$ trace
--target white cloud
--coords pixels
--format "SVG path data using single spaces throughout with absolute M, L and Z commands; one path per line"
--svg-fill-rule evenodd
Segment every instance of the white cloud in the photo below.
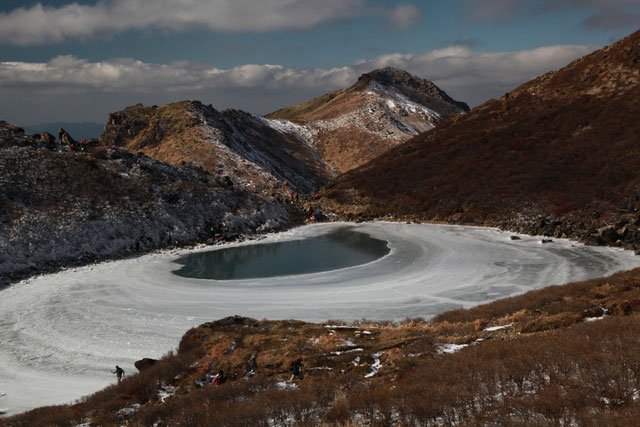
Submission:
M 265 87 L 273 89 L 304 87 L 304 88 L 345 86 L 355 78 L 354 71 L 349 67 L 327 69 L 309 69 L 301 70 L 291 69 L 278 65 L 266 65 L 248 64 L 224 70 L 214 67 L 181 62 L 166 64 L 151 64 L 133 59 L 117 59 L 93 63 L 71 56 L 58 56 L 46 63 L 0 62 L 0 87 L 31 85 L 34 90 L 55 86 L 95 87 L 106 91 L 123 90 L 130 92 L 143 92 L 182 89 L 186 91 L 196 91 L 205 88 L 256 88 Z
M 412 27 L 422 19 L 422 13 L 415 5 L 407 3 L 402 3 L 395 8 L 390 10 L 388 13 L 388 24 L 389 28 L 393 29 L 406 30 Z
M 561 45 L 542 47 L 534 49 L 510 52 L 491 52 L 475 51 L 466 46 L 460 45 L 418 54 L 391 54 L 381 56 L 371 61 L 362 61 L 354 66 L 357 71 L 363 71 L 388 66 L 404 69 L 418 76 L 431 80 L 455 98 L 473 105 L 477 105 L 491 98 L 496 97 L 537 76 L 561 67 L 578 58 L 594 50 L 594 46 Z
M 493 97 L 497 97 L 538 75 L 561 67 L 596 48 L 589 46 L 560 45 L 513 52 L 482 52 L 461 45 L 415 54 L 386 54 L 369 61 L 361 60 L 350 66 L 327 69 L 298 69 L 266 64 L 248 64 L 228 69 L 182 62 L 166 64 L 152 64 L 133 59 L 116 59 L 99 62 L 91 62 L 71 56 L 59 56 L 46 63 L 0 62 L 0 96 L 4 101 L 0 106 L 0 116 L 10 120 L 17 114 L 32 114 L 49 115 L 54 112 L 45 110 L 45 105 L 56 105 L 55 114 L 66 113 L 66 120 L 74 121 L 74 115 L 88 121 L 97 119 L 85 116 L 90 111 L 103 117 L 109 112 L 132 103 L 159 104 L 185 99 L 213 100 L 217 108 L 240 108 L 251 112 L 264 113 L 301 102 L 335 89 L 347 87 L 355 82 L 359 75 L 377 68 L 391 66 L 404 69 L 420 77 L 431 80 L 457 100 L 477 105 Z M 50 116 L 39 120 L 18 119 L 19 123 L 53 120 Z
M 222 31 L 267 31 L 285 29 L 308 29 L 325 23 L 362 15 L 366 9 L 366 0 L 207 0 L 100 0 L 94 5 L 81 5 L 73 3 L 58 7 L 44 6 L 39 3 L 29 8 L 19 8 L 7 13 L 0 13 L 0 43 L 20 45 L 28 45 L 54 43 L 74 38 L 88 38 L 100 33 L 113 34 L 132 29 L 155 28 L 182 30 L 195 26 Z

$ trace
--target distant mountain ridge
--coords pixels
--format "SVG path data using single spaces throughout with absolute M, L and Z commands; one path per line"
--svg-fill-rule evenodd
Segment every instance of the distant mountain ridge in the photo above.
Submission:
M 65 129 L 71 136 L 78 140 L 85 139 L 96 139 L 101 135 L 104 130 L 104 123 L 86 122 L 48 122 L 41 124 L 22 126 L 26 133 L 33 134 L 41 134 L 46 131 L 56 136 L 58 135 L 58 129 L 61 128 Z
M 140 151 L 157 159 L 175 164 L 188 163 L 200 165 L 212 173 L 225 175 L 238 184 L 257 191 L 272 194 L 287 194 L 291 192 L 311 192 L 337 175 L 431 127 L 450 116 L 468 110 L 467 104 L 455 102 L 432 83 L 398 69 L 386 68 L 363 75 L 354 86 L 269 115 L 263 118 L 238 110 L 218 111 L 197 101 L 186 101 L 159 107 L 146 107 L 138 105 L 110 114 L 103 135 L 99 138 L 100 144 L 120 146 L 132 151 Z
M 615 244 L 640 249 L 640 152 L 638 148 L 640 125 L 640 31 L 616 43 L 577 60 L 563 68 L 536 78 L 498 99 L 491 100 L 466 114 L 457 116 L 360 167 L 337 178 L 325 191 L 329 206 L 345 214 L 454 222 L 496 225 L 529 233 L 578 238 L 590 243 Z
M 363 74 L 353 86 L 332 92 L 298 105 L 282 109 L 264 116 L 299 134 L 311 144 L 326 161 L 340 172 L 345 172 L 364 163 L 391 148 L 453 116 L 470 110 L 467 104 L 453 100 L 432 82 L 414 76 L 403 70 L 387 67 Z

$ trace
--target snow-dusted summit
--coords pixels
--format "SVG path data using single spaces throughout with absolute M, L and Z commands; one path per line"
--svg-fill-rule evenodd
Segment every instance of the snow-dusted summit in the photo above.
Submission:
M 384 68 L 362 75 L 352 87 L 332 92 L 302 104 L 277 111 L 266 116 L 274 128 L 296 134 L 315 148 L 324 160 L 341 172 L 345 172 L 358 166 L 412 137 L 430 129 L 443 120 L 469 110 L 467 105 L 452 99 L 432 82 L 413 76 L 405 71 L 393 68 Z

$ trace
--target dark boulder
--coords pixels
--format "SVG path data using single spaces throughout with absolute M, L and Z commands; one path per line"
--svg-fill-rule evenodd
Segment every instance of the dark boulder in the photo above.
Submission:
M 605 244 L 604 240 L 598 235 L 592 234 L 584 236 L 578 241 L 588 246 L 601 246 Z
M 614 243 L 620 239 L 621 237 L 618 233 L 613 226 L 608 226 L 602 228 L 598 230 L 599 235 L 607 244 L 611 244 Z
M 155 365 L 158 360 L 150 358 L 144 358 L 140 360 L 139 360 L 134 363 L 134 366 L 141 372 Z

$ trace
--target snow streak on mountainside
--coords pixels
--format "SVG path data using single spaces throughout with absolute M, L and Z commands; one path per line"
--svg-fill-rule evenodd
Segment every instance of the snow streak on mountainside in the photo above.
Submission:
M 466 104 L 454 101 L 432 83 L 397 69 L 386 68 L 363 75 L 354 86 L 333 92 L 300 105 L 280 110 L 266 116 L 274 129 L 287 130 L 308 141 L 328 163 L 341 172 L 347 171 L 381 154 L 388 149 L 400 144 L 409 138 L 432 128 L 446 118 L 469 111 Z
M 176 164 L 190 163 L 201 166 L 213 174 L 229 177 L 231 181 L 245 189 L 266 195 L 285 194 L 292 190 L 298 192 L 310 192 L 336 174 L 304 140 L 289 132 L 282 133 L 260 118 L 238 110 L 228 110 L 221 112 L 197 102 L 185 101 L 161 107 L 145 107 L 137 105 L 109 115 L 108 123 L 100 140 L 101 144 L 122 146 L 133 151 L 140 151 L 157 159 Z

